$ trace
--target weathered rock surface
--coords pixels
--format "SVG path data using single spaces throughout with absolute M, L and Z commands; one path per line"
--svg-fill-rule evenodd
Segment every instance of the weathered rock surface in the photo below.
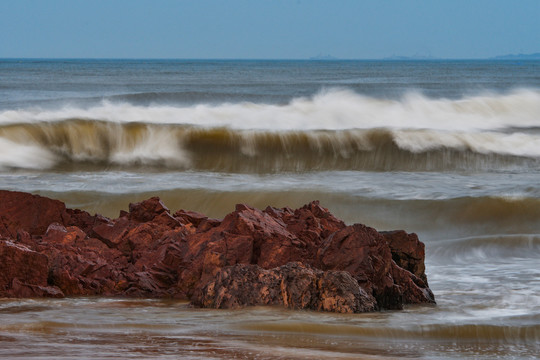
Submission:
M 267 270 L 256 265 L 238 264 L 226 267 L 221 270 L 192 297 L 193 304 L 201 307 L 224 308 L 234 308 L 257 305 L 279 305 L 297 309 L 306 309 L 347 313 L 375 311 L 376 307 L 376 302 L 374 298 L 366 293 L 349 273 L 344 271 L 322 271 L 298 262 L 292 262 L 285 265 Z
M 44 255 L 29 249 L 26 246 L 14 243 L 8 240 L 0 240 L 0 296 L 27 297 L 64 297 L 59 288 L 55 287 L 49 287 L 47 284 L 48 268 L 48 258 Z
M 0 191 L 0 296 L 18 297 L 95 295 L 149 297 L 166 297 L 190 299 L 195 306 L 223 308 L 256 305 L 279 305 L 291 308 L 341 312 L 362 312 L 380 309 L 399 309 L 410 303 L 434 303 L 434 297 L 428 287 L 424 263 L 424 246 L 415 235 L 403 231 L 381 232 L 360 224 L 348 226 L 315 201 L 297 210 L 268 207 L 263 211 L 241 204 L 222 220 L 211 219 L 196 212 L 180 210 L 174 214 L 156 197 L 129 206 L 129 212 L 122 212 L 116 220 L 68 208 L 59 201 L 20 192 Z

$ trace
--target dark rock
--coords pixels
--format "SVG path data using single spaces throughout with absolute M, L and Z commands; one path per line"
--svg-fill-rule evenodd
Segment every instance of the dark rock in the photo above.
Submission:
M 203 286 L 192 299 L 194 306 L 220 308 L 235 308 L 258 305 L 279 305 L 294 309 L 307 309 L 321 311 L 330 311 L 344 313 L 351 313 L 373 311 L 376 305 L 374 298 L 365 293 L 349 273 L 342 271 L 330 271 L 324 272 L 307 265 L 297 262 L 266 270 L 256 265 L 239 264 L 226 267 L 219 271 L 212 280 Z

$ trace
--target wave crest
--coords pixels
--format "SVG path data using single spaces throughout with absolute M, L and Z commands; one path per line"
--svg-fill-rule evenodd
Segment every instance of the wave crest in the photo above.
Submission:
M 101 105 L 89 108 L 66 107 L 56 110 L 29 109 L 25 110 L 9 110 L 0 112 L 0 125 L 19 123 L 52 122 L 77 118 L 98 120 L 119 123 L 142 122 L 140 123 L 189 125 L 211 127 L 225 127 L 238 130 L 269 130 L 274 131 L 363 129 L 382 128 L 413 129 L 428 129 L 450 131 L 498 130 L 510 127 L 527 128 L 540 126 L 540 90 L 519 90 L 504 94 L 488 94 L 472 96 L 456 100 L 446 99 L 432 99 L 417 93 L 408 93 L 398 100 L 391 100 L 368 97 L 343 89 L 329 89 L 310 98 L 300 97 L 282 105 L 246 102 L 234 103 L 224 103 L 219 105 L 201 104 L 190 106 L 155 105 L 139 106 L 130 104 L 104 101 Z

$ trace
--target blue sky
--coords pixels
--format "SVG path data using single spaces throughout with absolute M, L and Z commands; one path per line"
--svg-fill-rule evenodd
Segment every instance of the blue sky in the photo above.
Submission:
M 0 0 L 0 57 L 99 58 L 233 58 L 302 59 L 322 54 L 344 59 L 363 59 L 418 55 L 445 58 L 485 58 L 503 54 L 540 52 L 540 0 L 433 0 L 429 1 L 385 0 L 326 0 L 188 0 L 96 0 L 92 1 L 72 0 Z

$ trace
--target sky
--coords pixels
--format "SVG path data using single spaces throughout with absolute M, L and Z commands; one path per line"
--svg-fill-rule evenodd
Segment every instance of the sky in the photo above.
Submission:
M 326 54 L 341 59 L 373 59 L 397 56 L 423 56 L 441 58 L 483 58 L 506 54 L 540 52 L 540 0 L 259 0 L 43 0 L 0 0 L 0 58 L 158 58 L 213 59 L 303 59 Z

